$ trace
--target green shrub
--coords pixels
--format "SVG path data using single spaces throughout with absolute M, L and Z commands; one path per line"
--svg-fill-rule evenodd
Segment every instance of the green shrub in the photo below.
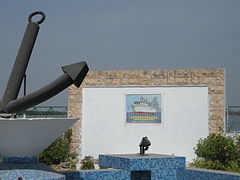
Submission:
M 210 134 L 207 138 L 201 139 L 199 140 L 197 146 L 196 144 L 195 152 L 198 158 L 191 163 L 190 162 L 190 166 L 193 166 L 198 168 L 202 168 L 218 170 L 223 170 L 235 172 L 240 172 L 240 136 L 234 137 L 236 138 L 227 137 L 217 134 Z
M 240 172 L 240 164 L 239 160 L 233 160 L 235 161 L 231 161 L 229 162 L 227 168 L 226 166 L 226 171 L 236 172 Z
M 70 161 L 70 160 L 75 158 L 76 155 L 75 154 L 70 152 L 70 146 L 72 131 L 72 129 L 68 129 L 66 132 L 55 141 L 46 149 L 39 155 L 39 161 L 48 165 L 56 165 L 61 163 L 64 162 Z
M 235 139 L 236 149 L 237 147 L 237 159 L 240 159 L 240 136 L 237 136 L 233 139 Z
M 82 166 L 81 164 L 81 169 L 84 170 L 95 169 L 94 164 L 94 162 L 93 157 L 89 156 L 85 156 L 83 160 L 81 162 Z
M 194 167 L 207 169 L 220 170 L 226 170 L 226 168 L 220 161 L 216 160 L 217 161 L 207 160 L 194 160 L 191 164 L 190 162 L 190 166 L 194 166 Z
M 203 139 L 200 139 L 195 149 L 195 152 L 198 157 L 203 157 L 206 161 L 210 160 L 213 161 L 219 161 L 224 165 L 228 163 L 228 162 L 236 159 L 238 155 L 237 147 L 234 141 L 231 137 L 227 137 L 217 134 L 210 134 L 207 138 Z

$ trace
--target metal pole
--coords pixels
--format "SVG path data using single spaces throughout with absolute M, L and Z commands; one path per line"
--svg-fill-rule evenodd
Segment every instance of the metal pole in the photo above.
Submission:
M 24 96 L 26 96 L 26 72 L 24 75 Z M 24 112 L 23 117 L 24 118 L 26 118 L 26 114 Z
M 26 73 L 24 76 L 24 96 L 26 96 Z

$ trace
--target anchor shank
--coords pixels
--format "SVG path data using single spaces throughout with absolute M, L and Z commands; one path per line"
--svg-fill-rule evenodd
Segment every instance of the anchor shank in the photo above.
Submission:
M 36 40 L 39 29 L 39 25 L 35 22 L 29 22 L 26 29 L 24 36 L 22 41 L 11 72 L 6 89 L 5 90 L 2 101 L 2 106 L 4 106 L 10 102 L 11 101 L 16 99 L 19 93 L 21 86 L 25 73 L 34 45 Z

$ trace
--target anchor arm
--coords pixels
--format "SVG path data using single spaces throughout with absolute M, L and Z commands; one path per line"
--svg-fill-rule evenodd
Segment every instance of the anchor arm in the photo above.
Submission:
M 29 94 L 18 99 L 10 102 L 0 110 L 6 113 L 14 113 L 22 111 L 38 104 L 45 101 L 50 98 L 56 95 L 60 92 L 65 89 L 69 86 L 73 84 L 78 87 L 80 86 L 88 71 L 89 70 L 87 64 L 84 62 L 81 62 L 62 67 L 64 74 L 49 84 L 42 88 Z
M 72 84 L 72 81 L 68 75 L 64 74 L 58 78 L 51 83 L 42 88 L 27 95 L 12 101 L 8 103 L 4 110 L 9 113 L 15 112 L 13 113 L 19 112 L 23 110 L 27 109 L 40 103 L 54 96 Z

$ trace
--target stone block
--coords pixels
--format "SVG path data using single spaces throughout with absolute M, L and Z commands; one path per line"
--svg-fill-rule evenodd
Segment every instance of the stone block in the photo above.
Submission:
M 208 77 L 215 77 L 219 75 L 219 73 L 218 69 L 192 69 L 191 72 L 192 72 L 192 76 L 195 77 L 205 78 Z
M 209 119 L 213 120 L 212 119 L 214 120 L 219 119 L 223 120 L 223 119 L 225 115 L 224 111 L 220 110 L 213 110 L 215 111 L 210 111 L 209 114 Z
M 225 92 L 224 87 L 225 86 L 208 86 L 208 93 L 211 94 L 224 94 L 224 90 Z
M 209 94 L 209 105 L 212 106 L 210 105 L 215 106 L 220 106 L 224 107 L 224 102 L 225 104 L 224 99 L 224 94 Z

